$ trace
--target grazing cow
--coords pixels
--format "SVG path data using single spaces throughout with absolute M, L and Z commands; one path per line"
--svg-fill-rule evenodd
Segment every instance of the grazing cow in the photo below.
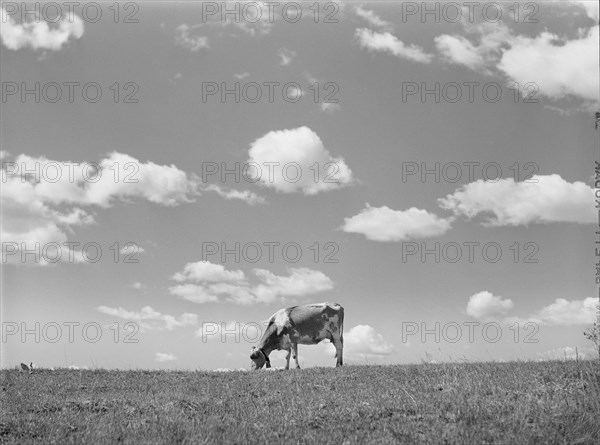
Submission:
M 253 369 L 260 369 L 266 364 L 267 369 L 271 367 L 269 358 L 269 354 L 274 350 L 287 350 L 285 369 L 289 369 L 290 354 L 293 354 L 297 368 L 300 368 L 298 360 L 298 344 L 314 345 L 325 339 L 331 340 L 336 349 L 336 368 L 343 365 L 343 327 L 344 311 L 343 307 L 336 303 L 321 303 L 316 304 L 297 306 L 279 310 L 268 321 L 267 327 L 258 345 L 252 348 L 251 357 Z

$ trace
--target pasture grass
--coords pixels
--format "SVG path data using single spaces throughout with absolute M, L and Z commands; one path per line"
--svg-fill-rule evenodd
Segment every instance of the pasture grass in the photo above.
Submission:
M 31 376 L 12 370 L 1 370 L 0 443 L 298 443 L 475 443 L 566 443 L 575 444 L 600 443 L 600 365 L 597 361 L 587 361 L 433 364 L 380 366 L 352 366 L 268 372 L 264 371 L 219 373 L 213 372 L 74 370 L 38 370 Z

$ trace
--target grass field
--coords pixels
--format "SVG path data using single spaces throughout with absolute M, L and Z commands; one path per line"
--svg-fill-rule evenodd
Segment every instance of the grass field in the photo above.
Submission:
M 318 368 L 302 370 L 216 373 L 208 372 L 73 370 L 37 370 L 31 377 L 9 369 L 1 372 L 1 397 L 0 442 L 5 443 L 275 443 L 387 443 L 391 442 L 450 443 L 600 443 L 600 363 L 595 361 L 435 364 L 384 366 L 349 366 L 341 368 Z

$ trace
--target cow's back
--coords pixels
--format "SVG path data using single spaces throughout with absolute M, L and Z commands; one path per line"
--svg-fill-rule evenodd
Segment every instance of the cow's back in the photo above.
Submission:
M 344 312 L 343 307 L 336 303 L 323 303 L 317 304 L 291 307 L 287 309 L 287 313 L 292 326 L 298 333 L 303 342 L 310 342 L 317 343 L 324 339 L 331 339 L 332 334 L 341 333 Z

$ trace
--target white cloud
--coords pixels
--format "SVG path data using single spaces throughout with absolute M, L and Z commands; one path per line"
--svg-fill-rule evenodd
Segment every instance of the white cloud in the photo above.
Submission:
M 383 29 L 384 30 L 390 30 L 392 27 L 391 23 L 384 20 L 376 14 L 371 10 L 364 9 L 363 7 L 359 5 L 353 9 L 357 16 L 361 17 L 363 19 L 370 25 L 374 27 Z
M 102 313 L 111 316 L 132 321 L 137 322 L 140 328 L 144 330 L 159 330 L 163 329 L 172 330 L 179 327 L 194 326 L 198 325 L 198 318 L 197 314 L 188 313 L 184 313 L 178 318 L 171 315 L 161 313 L 148 306 L 143 307 L 139 312 L 133 311 L 129 311 L 121 307 L 115 308 L 104 306 L 98 306 L 97 310 Z
M 1 202 L 3 210 L 2 237 L 6 242 L 25 244 L 31 249 L 38 242 L 42 247 L 50 243 L 65 243 L 68 239 L 67 234 L 78 228 L 95 223 L 94 217 L 86 207 L 92 206 L 103 208 L 109 207 L 117 200 L 123 201 L 139 198 L 161 205 L 172 206 L 185 202 L 192 202 L 197 190 L 199 181 L 174 166 L 158 165 L 151 162 L 143 163 L 128 155 L 114 152 L 96 164 L 55 161 L 40 157 L 36 158 L 21 154 L 12 162 L 3 162 L 1 173 L 2 187 Z M 64 248 L 61 259 L 69 258 L 68 249 Z
M 245 278 L 244 272 L 240 270 L 234 271 L 227 271 L 223 265 L 219 264 L 214 264 L 208 261 L 200 261 L 192 263 L 187 263 L 184 267 L 183 273 L 176 273 L 173 277 L 174 280 L 181 282 L 191 280 L 189 281 L 204 282 L 236 282 L 244 280 Z
M 461 35 L 441 35 L 435 38 L 436 49 L 450 62 L 462 65 L 474 70 L 478 70 L 490 75 L 491 73 L 489 66 L 494 64 L 497 60 L 501 53 L 502 48 L 507 46 L 510 39 L 510 31 L 503 23 L 494 23 L 485 22 L 477 24 L 464 23 L 464 30 L 470 36 L 475 39 L 476 43 L 472 43 L 469 39 Z M 469 14 L 465 10 L 464 14 Z
M 352 172 L 341 157 L 334 158 L 324 146 L 318 135 L 307 126 L 294 129 L 269 132 L 252 143 L 248 152 L 249 156 L 248 163 L 257 163 L 261 170 L 251 169 L 248 176 L 253 180 L 257 180 L 261 185 L 272 188 L 279 192 L 287 193 L 302 192 L 306 195 L 311 195 L 344 187 L 354 182 Z M 273 176 L 269 175 L 272 168 Z M 317 167 L 315 172 L 315 163 Z
M 499 296 L 495 296 L 491 293 L 487 291 L 483 291 L 471 296 L 466 308 L 466 313 L 471 316 L 477 319 L 487 320 L 495 320 L 504 315 L 514 307 L 514 305 L 511 299 L 504 299 Z
M 267 270 L 263 269 L 254 269 L 253 273 L 263 282 L 252 289 L 252 291 L 258 301 L 275 301 L 279 297 L 297 297 L 305 295 L 311 295 L 333 289 L 333 282 L 324 273 L 306 268 L 291 268 L 289 276 L 278 276 Z
M 355 33 L 355 37 L 363 48 L 376 52 L 386 52 L 398 57 L 422 63 L 429 63 L 432 59 L 432 55 L 425 53 L 422 48 L 415 45 L 406 45 L 401 41 L 389 32 L 380 33 L 364 28 L 358 28 Z
M 280 65 L 283 66 L 288 66 L 293 60 L 296 56 L 296 52 L 285 48 L 281 48 L 278 52 L 278 56 L 280 57 Z
M 212 191 L 216 193 L 220 196 L 228 200 L 240 200 L 245 202 L 250 205 L 263 204 L 267 203 L 265 198 L 250 191 L 246 190 L 241 191 L 233 189 L 226 190 L 218 185 L 214 184 L 210 184 L 203 190 L 208 191 Z
M 305 268 L 290 268 L 287 276 L 278 276 L 265 269 L 253 269 L 253 274 L 260 281 L 256 284 L 250 284 L 242 271 L 228 271 L 223 266 L 204 261 L 186 264 L 182 273 L 176 273 L 172 279 L 184 284 L 179 284 L 169 288 L 171 294 L 198 304 L 219 302 L 224 300 L 231 303 L 246 305 L 256 303 L 263 303 L 282 302 L 289 298 L 295 298 L 311 295 L 332 289 L 334 285 L 330 278 L 321 272 Z
M 344 338 L 344 352 L 349 356 L 362 356 L 369 355 L 384 356 L 392 354 L 394 350 L 393 346 L 385 340 L 383 336 L 372 327 L 368 325 L 357 325 L 343 334 Z
M 182 24 L 176 28 L 177 34 L 175 40 L 177 45 L 178 45 L 193 52 L 197 52 L 201 49 L 205 49 L 209 48 L 209 42 L 208 37 L 194 34 L 195 30 L 199 25 L 190 26 L 186 24 Z
M 1 17 L 0 36 L 3 44 L 8 48 L 12 50 L 18 50 L 22 48 L 29 47 L 35 50 L 40 49 L 58 51 L 71 39 L 78 39 L 82 37 L 84 32 L 84 27 L 83 20 L 73 13 L 66 15 L 61 21 L 56 24 L 51 24 L 40 18 L 30 21 L 18 24 L 3 6 L 1 9 Z
M 372 207 L 367 203 L 365 208 L 358 214 L 345 219 L 341 230 L 350 233 L 361 233 L 368 239 L 374 241 L 391 242 L 438 236 L 445 234 L 451 227 L 451 219 L 445 219 L 421 209 L 413 207 L 405 211 L 391 209 L 387 206 L 377 207 Z
M 524 318 L 505 315 L 515 307 L 511 299 L 504 299 L 487 291 L 482 291 L 470 297 L 466 309 L 466 313 L 474 318 L 486 321 L 496 321 L 511 325 L 515 322 L 566 326 L 591 324 L 596 321 L 598 306 L 598 298 L 590 297 L 581 300 L 567 300 L 563 298 L 558 298 L 552 303 Z
M 131 287 L 138 290 L 143 288 L 145 286 L 140 282 L 135 282 L 133 283 L 132 283 Z
M 567 325 L 590 324 L 596 321 L 598 298 L 590 297 L 581 300 L 568 300 L 561 298 L 555 300 L 554 303 L 544 307 L 529 318 L 541 323 L 553 325 Z
M 482 224 L 486 226 L 516 226 L 534 223 L 564 222 L 579 223 L 594 223 L 598 217 L 594 207 L 594 189 L 582 182 L 569 183 L 556 174 L 551 175 L 534 175 L 530 180 L 523 182 L 515 182 L 513 178 L 501 179 L 495 182 L 479 180 L 466 185 L 458 189 L 453 193 L 439 200 L 440 206 L 445 209 L 451 210 L 457 215 L 463 215 L 471 219 L 480 214 L 492 214 L 493 216 Z
M 166 353 L 156 352 L 155 356 L 155 360 L 158 362 L 162 362 L 175 361 L 177 360 L 177 358 L 174 354 L 170 353 Z
M 505 51 L 497 66 L 501 70 L 512 79 L 522 84 L 534 81 L 539 88 L 540 93 L 553 99 L 557 99 L 567 96 L 574 96 L 598 103 L 599 98 L 598 93 L 599 84 L 599 26 L 594 26 L 579 38 L 570 40 L 563 38 L 549 32 L 543 32 L 538 36 L 534 38 L 519 36 L 512 41 L 511 48 Z
M 555 100 L 567 97 L 579 98 L 592 105 L 598 103 L 599 73 L 599 43 L 598 8 L 597 2 L 571 2 L 552 5 L 561 8 L 567 7 L 572 15 L 584 7 L 588 16 L 594 20 L 596 25 L 578 29 L 578 34 L 575 38 L 562 37 L 546 29 L 536 36 L 517 35 L 503 23 L 462 23 L 466 36 L 458 35 L 441 35 L 435 38 L 436 48 L 449 61 L 489 75 L 496 73 L 505 75 L 511 82 L 518 82 L 521 89 L 524 90 L 524 84 L 533 82 L 539 89 L 539 94 Z

